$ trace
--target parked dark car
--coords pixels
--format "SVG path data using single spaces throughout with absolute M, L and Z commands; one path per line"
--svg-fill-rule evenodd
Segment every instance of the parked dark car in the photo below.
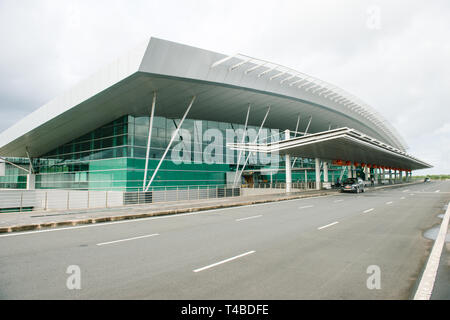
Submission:
M 362 179 L 358 178 L 347 178 L 347 179 L 343 181 L 341 188 L 341 192 L 353 192 L 357 193 L 364 192 L 364 183 Z

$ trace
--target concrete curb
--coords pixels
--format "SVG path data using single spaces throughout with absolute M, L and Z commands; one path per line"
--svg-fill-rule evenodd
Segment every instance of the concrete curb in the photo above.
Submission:
M 144 213 L 123 215 L 119 216 L 110 216 L 94 218 L 89 218 L 81 220 L 72 220 L 57 222 L 49 222 L 37 224 L 23 225 L 4 227 L 0 227 L 0 233 L 8 233 L 24 231 L 29 231 L 52 228 L 61 227 L 100 223 L 125 220 L 138 219 L 159 216 L 170 215 L 211 210 L 218 209 L 235 207 L 282 201 L 322 196 L 326 196 L 339 193 L 332 190 L 327 192 L 295 195 L 286 195 L 286 196 L 273 199 L 264 199 L 256 200 L 225 204 L 200 206 L 196 207 L 166 210 Z M 389 185 L 376 187 L 371 190 L 377 190 L 385 188 L 405 186 L 419 183 L 417 182 L 398 185 Z

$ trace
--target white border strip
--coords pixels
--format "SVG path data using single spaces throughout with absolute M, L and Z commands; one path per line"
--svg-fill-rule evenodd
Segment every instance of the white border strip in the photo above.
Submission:
M 448 228 L 450 216 L 450 203 L 442 221 L 439 233 L 435 241 L 420 282 L 414 297 L 414 300 L 429 300 L 431 297 L 435 281 L 444 244 Z

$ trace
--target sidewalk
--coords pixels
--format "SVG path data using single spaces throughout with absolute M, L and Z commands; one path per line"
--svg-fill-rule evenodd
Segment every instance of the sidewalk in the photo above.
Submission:
M 16 213 L 6 213 L 0 214 L 0 233 L 5 233 L 21 231 L 40 230 L 40 229 L 98 223 L 123 220 L 144 218 L 156 216 L 177 214 L 248 205 L 312 197 L 332 195 L 338 194 L 338 190 L 315 190 L 299 192 L 295 192 L 288 194 L 284 193 L 264 195 L 248 196 L 221 198 L 198 200 L 164 202 L 149 204 L 136 205 L 113 208 L 48 211 L 39 211 Z M 367 191 L 393 187 L 405 186 L 414 183 L 403 183 L 405 184 L 380 186 L 372 188 L 368 188 Z

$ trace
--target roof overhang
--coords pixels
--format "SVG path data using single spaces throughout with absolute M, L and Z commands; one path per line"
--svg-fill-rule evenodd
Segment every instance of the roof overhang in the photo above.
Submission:
M 232 149 L 253 152 L 275 153 L 307 158 L 317 158 L 329 160 L 341 160 L 375 165 L 381 167 L 386 167 L 397 168 L 405 170 L 414 170 L 418 169 L 431 168 L 432 166 L 402 151 L 377 140 L 353 129 L 347 128 L 341 128 L 333 130 L 326 131 L 266 144 L 248 144 L 230 143 L 226 145 Z
M 198 96 L 187 118 L 243 124 L 245 120 L 248 104 L 252 105 L 248 124 L 259 126 L 268 106 L 272 107 L 264 127 L 278 129 L 295 128 L 298 114 L 301 118 L 299 130 L 303 130 L 312 116 L 312 122 L 308 132 L 318 132 L 328 129 L 330 124 L 334 127 L 350 127 L 402 149 L 395 135 L 386 130 L 382 119 L 370 120 L 364 117 L 369 111 L 336 88 L 309 76 L 305 81 L 299 79 L 305 75 L 278 66 L 247 59 L 245 64 L 240 57 L 228 57 L 222 54 L 160 39 L 152 39 L 82 82 L 66 93 L 48 103 L 0 134 L 0 157 L 26 157 L 28 152 L 31 158 L 39 157 L 57 147 L 73 140 L 124 115 L 149 115 L 153 92 L 157 92 L 155 115 L 170 118 L 180 118 L 193 94 Z

